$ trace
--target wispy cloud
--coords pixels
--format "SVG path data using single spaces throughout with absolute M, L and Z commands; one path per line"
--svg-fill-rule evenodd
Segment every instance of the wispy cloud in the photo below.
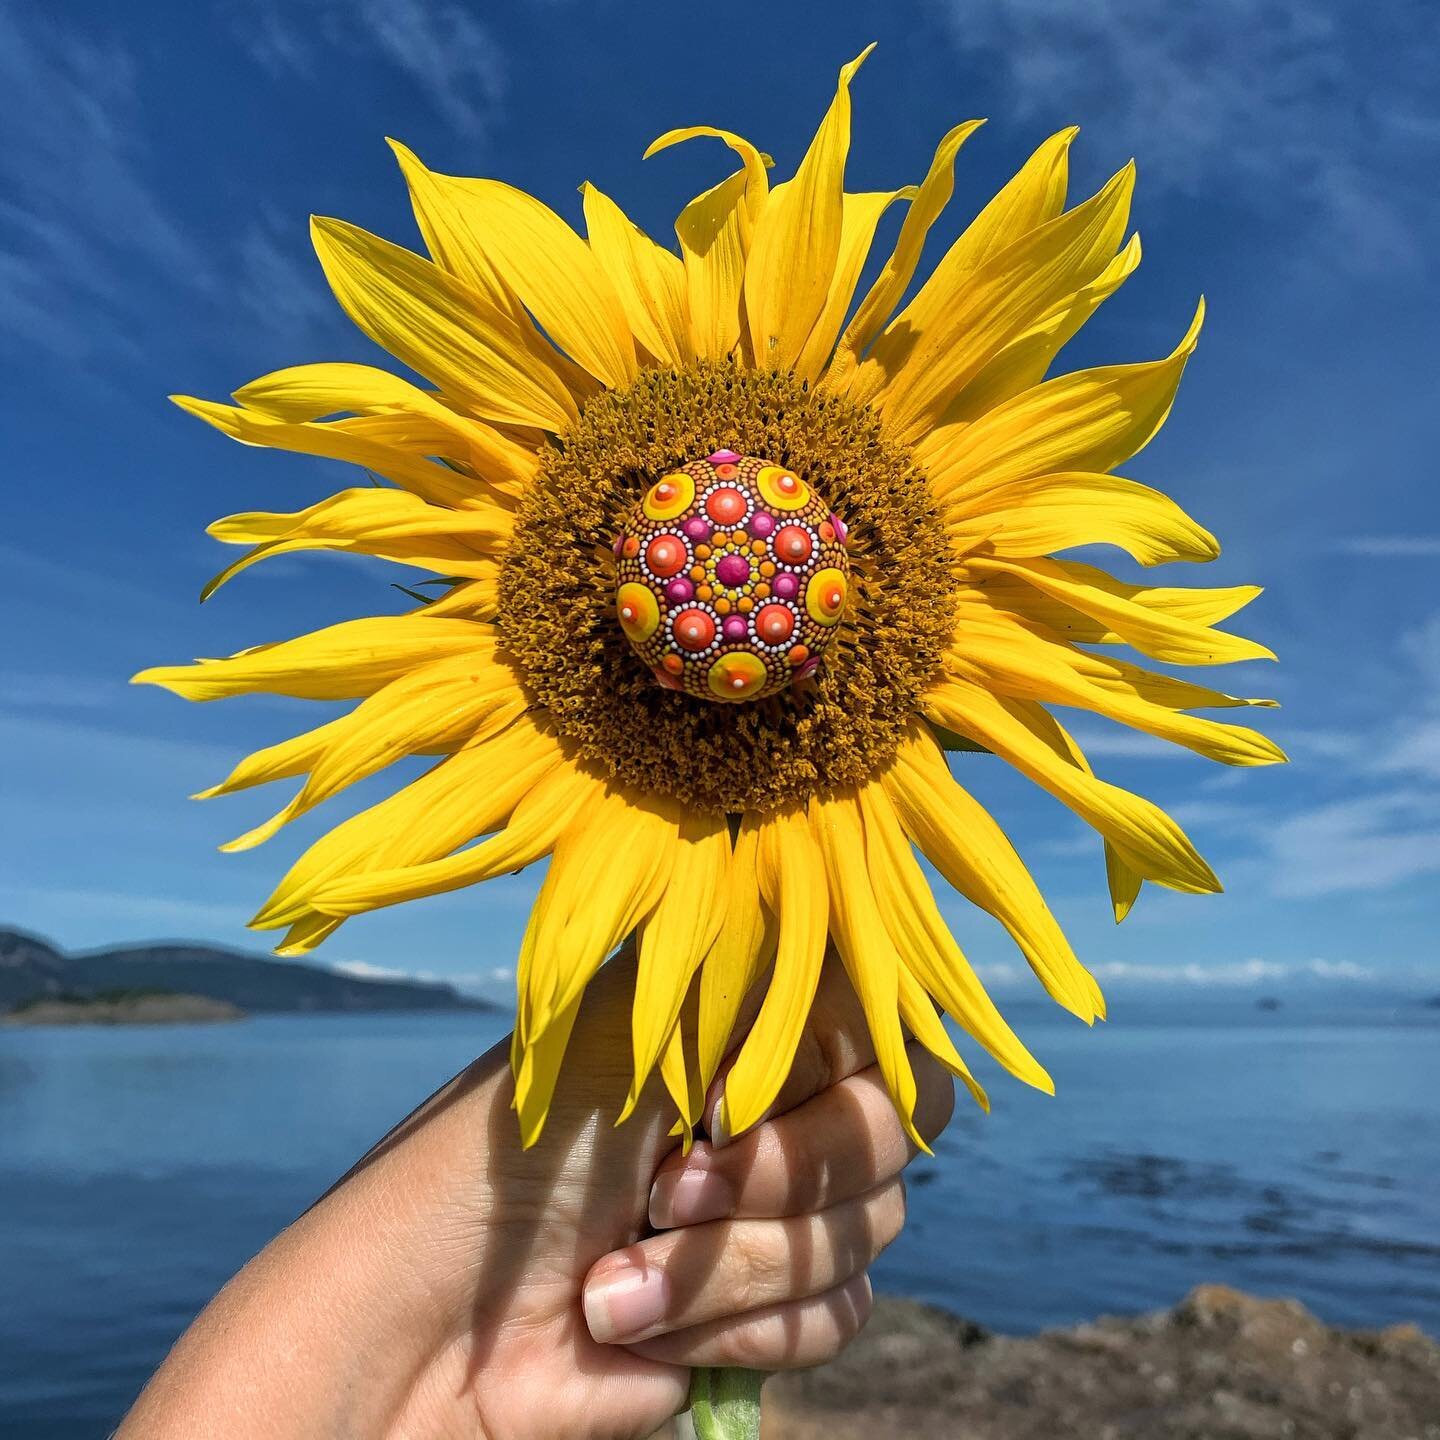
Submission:
M 1351 961 L 1333 961 L 1319 958 L 1298 962 L 1274 961 L 1256 957 L 1237 961 L 1180 964 L 1118 961 L 1096 963 L 1088 967 L 1099 981 L 1108 985 L 1178 984 L 1199 988 L 1235 988 L 1304 980 L 1356 982 L 1374 978 L 1375 972 L 1370 968 Z M 1008 962 L 978 967 L 983 979 L 998 986 L 1033 981 L 1033 977 L 1025 967 Z
M 1339 541 L 1335 548 L 1342 553 L 1379 558 L 1440 558 L 1440 536 L 1375 535 L 1358 537 Z
M 148 172 L 141 132 L 142 93 L 135 58 L 121 43 L 70 32 L 39 12 L 27 22 L 16 8 L 0 9 L 0 168 L 5 198 L 0 201 L 0 304 L 11 339 L 73 363 L 84 363 L 102 352 L 133 349 L 139 302 L 122 278 L 125 266 L 139 266 L 175 287 L 206 288 L 208 273 L 194 245 Z
M 429 3 L 425 0 L 309 0 L 305 3 L 251 5 L 235 15 L 234 28 L 250 57 L 273 75 L 310 75 L 333 54 L 379 59 L 411 82 L 424 100 L 454 129 L 469 137 L 484 137 L 505 91 L 506 71 L 503 54 L 491 31 L 467 8 L 451 3 Z
M 1378 269 L 1427 257 L 1423 233 L 1436 221 L 1437 204 L 1431 180 L 1440 157 L 1440 125 L 1434 118 L 1433 82 L 1440 65 L 1440 37 L 1430 5 L 1409 0 L 1380 0 L 1364 6 L 1318 7 L 1305 0 L 1216 0 L 1202 6 L 1157 3 L 1153 0 L 996 0 L 992 3 L 934 0 L 956 46 L 1004 78 L 1009 104 L 1052 123 L 1077 118 L 1098 132 L 1105 147 L 1137 151 L 1148 183 L 1199 195 L 1221 188 L 1267 214 L 1284 215 L 1295 238 L 1320 218 L 1329 262 Z

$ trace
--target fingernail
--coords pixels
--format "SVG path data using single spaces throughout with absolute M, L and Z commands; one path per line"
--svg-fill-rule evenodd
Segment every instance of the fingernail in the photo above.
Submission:
M 662 1173 L 653 1184 L 649 1199 L 649 1217 L 652 1228 L 666 1229 L 730 1216 L 734 1202 L 733 1186 L 722 1175 L 694 1163 L 697 1154 L 684 1169 Z
M 724 1092 L 722 1088 L 716 1100 L 708 1127 L 711 1149 L 720 1149 L 730 1143 L 731 1137 L 724 1119 L 725 1105 Z
M 664 1315 L 669 1299 L 669 1281 L 663 1270 L 628 1263 L 610 1277 L 585 1287 L 583 1305 L 587 1325 L 594 1340 L 602 1344 L 635 1339 L 655 1325 Z

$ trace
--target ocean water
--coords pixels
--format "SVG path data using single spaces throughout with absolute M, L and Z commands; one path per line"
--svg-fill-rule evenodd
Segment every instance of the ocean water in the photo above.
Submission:
M 1178 1001 L 1118 998 L 1109 1024 L 1092 1032 L 1048 1008 L 1016 1006 L 1011 1017 L 1056 1077 L 1060 1093 L 1052 1100 L 985 1072 L 996 1108 L 988 1118 L 961 1105 L 935 1156 L 911 1168 L 911 1223 L 876 1269 L 879 1287 L 940 1302 L 1000 1331 L 1017 1332 L 1172 1304 L 1194 1283 L 1218 1280 L 1264 1294 L 1296 1296 L 1330 1322 L 1360 1327 L 1410 1320 L 1440 1335 L 1440 1013 L 1412 1002 L 1360 1004 L 1331 992 L 1261 1013 L 1250 994 Z M 188 1321 L 229 1275 L 344 1171 L 381 1133 L 508 1028 L 504 1016 L 267 1017 L 215 1028 L 0 1030 L 0 1437 L 33 1440 L 105 1436 Z

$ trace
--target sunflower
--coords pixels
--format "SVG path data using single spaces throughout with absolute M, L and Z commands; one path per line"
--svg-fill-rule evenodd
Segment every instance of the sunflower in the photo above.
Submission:
M 240 442 L 355 463 L 372 477 L 299 512 L 234 514 L 209 533 L 246 551 L 205 593 L 267 556 L 320 548 L 375 556 L 432 573 L 410 609 L 135 677 L 196 701 L 254 692 L 358 703 L 348 714 L 248 757 L 207 796 L 304 776 L 276 816 L 224 848 L 241 850 L 402 756 L 438 757 L 422 776 L 327 833 L 298 859 L 251 923 L 283 933 L 279 954 L 307 954 L 352 916 L 549 861 L 519 954 L 513 1062 L 522 1139 L 538 1138 L 586 982 L 628 936 L 637 944 L 631 1107 L 657 1066 L 688 1136 L 751 987 L 767 987 L 725 1084 L 723 1124 L 736 1134 L 761 1117 L 785 1078 L 831 945 L 863 1005 L 882 1072 L 907 1127 L 915 1097 L 907 1031 L 986 1102 L 935 1007 L 1020 1080 L 1049 1091 L 1052 1082 L 999 1013 L 944 923 L 919 858 L 1006 929 L 1052 998 L 1089 1023 L 1104 1004 L 1001 827 L 950 773 L 947 750 L 999 755 L 1099 831 L 1117 921 L 1147 881 L 1185 892 L 1218 891 L 1218 880 L 1179 826 L 1152 802 L 1100 779 L 1050 707 L 1084 710 L 1234 766 L 1285 758 L 1258 732 L 1192 712 L 1261 703 L 1140 667 L 1115 646 L 1176 666 L 1274 658 L 1262 645 L 1215 628 L 1259 592 L 1129 584 L 1057 551 L 1113 545 L 1144 566 L 1214 558 L 1217 541 L 1160 492 L 1110 473 L 1152 439 L 1168 413 L 1204 310 L 1166 358 L 1046 377 L 1059 350 L 1139 263 L 1139 238 L 1126 238 L 1134 167 L 1066 209 L 1068 129 L 1048 139 L 964 230 L 907 303 L 927 233 L 950 198 L 955 155 L 981 122 L 945 134 L 921 183 L 885 192 L 846 192 L 851 81 L 865 54 L 842 69 L 834 99 L 793 178 L 771 186 L 771 159 L 738 135 L 704 125 L 667 132 L 646 154 L 704 136 L 728 145 L 740 166 L 680 211 L 677 254 L 644 235 L 595 185 L 582 185 L 585 238 L 538 200 L 500 181 L 439 175 L 393 141 L 429 259 L 333 218 L 313 219 L 313 242 L 332 290 L 355 324 L 424 382 L 360 364 L 307 364 L 263 376 L 222 404 L 176 396 L 179 405 Z M 879 220 L 893 204 L 905 207 L 894 248 L 855 304 Z

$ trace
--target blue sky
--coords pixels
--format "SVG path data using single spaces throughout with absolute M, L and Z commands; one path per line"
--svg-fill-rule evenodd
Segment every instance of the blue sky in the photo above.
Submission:
M 741 130 L 792 169 L 828 99 L 838 63 L 881 41 L 856 83 L 852 187 L 879 190 L 920 178 L 937 137 L 961 118 L 990 117 L 958 162 L 956 200 L 930 257 L 1047 132 L 1077 121 L 1076 194 L 1136 155 L 1145 264 L 1064 356 L 1067 367 L 1164 354 L 1205 292 L 1210 318 L 1169 427 L 1128 473 L 1170 491 L 1226 542 L 1222 560 L 1170 583 L 1265 583 L 1248 625 L 1283 661 L 1231 672 L 1232 689 L 1282 698 L 1269 727 L 1295 757 L 1288 770 L 1230 772 L 1091 723 L 1078 726 L 1103 773 L 1171 807 L 1228 883 L 1225 896 L 1197 900 L 1149 890 L 1124 928 L 1109 921 L 1099 851 L 1072 816 L 994 760 L 962 757 L 956 765 L 1016 838 L 1084 955 L 1108 979 L 1388 978 L 1440 988 L 1440 500 L 1436 493 L 1440 174 L 1439 41 L 1426 4 L 1128 0 L 922 0 L 865 7 L 732 3 L 724 7 L 533 0 L 502 7 L 416 0 L 264 0 L 131 6 L 18 0 L 0 10 L 0 328 L 9 523 L 0 537 L 5 639 L 0 655 L 0 916 L 74 947 L 169 935 L 259 944 L 241 928 L 276 876 L 330 817 L 312 817 L 250 855 L 221 857 L 214 847 L 275 808 L 269 794 L 199 805 L 184 797 L 221 776 L 241 753 L 315 721 L 318 708 L 260 699 L 199 708 L 124 682 L 141 665 L 227 651 L 404 603 L 383 568 L 320 557 L 270 561 L 200 608 L 195 595 L 222 560 L 204 525 L 242 508 L 297 509 L 348 482 L 336 466 L 237 447 L 167 405 L 170 390 L 219 397 L 264 371 L 305 360 L 375 358 L 331 302 L 306 240 L 310 211 L 340 215 L 410 244 L 415 232 L 384 135 L 402 137 L 437 169 L 497 176 L 530 189 L 579 223 L 578 182 L 591 178 L 661 236 L 682 201 L 726 172 L 722 151 L 694 145 L 641 163 L 644 146 L 667 127 L 704 121 Z M 533 882 L 523 878 L 349 923 L 320 955 L 336 963 L 431 972 L 501 994 Z M 949 910 L 976 962 L 1003 986 L 1019 974 L 1007 941 L 956 903 Z

